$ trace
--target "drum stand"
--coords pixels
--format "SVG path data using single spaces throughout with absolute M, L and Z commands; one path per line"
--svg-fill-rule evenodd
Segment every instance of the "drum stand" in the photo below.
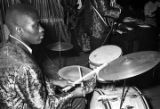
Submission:
M 120 109 L 121 109 L 125 99 L 127 92 L 129 88 L 130 87 L 126 87 L 126 83 L 124 79 L 124 82 L 122 92 L 121 100 L 120 105 Z
M 63 60 L 64 62 L 61 51 L 58 51 L 58 56 L 59 60 L 58 58 L 59 62 L 59 68 L 60 70 L 63 66 L 64 64 Z
M 120 108 L 118 109 L 122 109 L 123 104 L 125 100 L 125 98 L 129 89 L 129 87 L 126 87 L 126 83 L 124 79 L 124 82 L 122 92 L 120 104 Z M 105 108 L 105 109 L 109 109 L 107 108 L 111 109 L 111 104 L 110 106 L 109 99 L 107 98 L 103 98 L 98 101 L 101 101 Z M 101 95 L 105 95 L 105 93 L 104 92 L 100 90 L 95 90 Z M 116 91 L 116 89 L 114 85 L 112 85 L 111 88 L 112 91 Z M 113 81 L 113 83 L 114 83 L 114 82 Z
M 110 99 L 106 97 L 102 98 L 98 100 L 101 101 L 105 108 L 106 109 L 112 109 L 112 108 L 109 101 Z M 105 93 L 101 90 L 94 90 L 97 92 L 101 95 L 104 95 L 105 97 Z M 116 89 L 114 85 L 111 85 L 110 89 L 111 87 L 111 91 L 116 91 Z M 113 83 L 115 82 L 114 80 Z M 124 91 L 123 90 L 123 92 L 124 92 Z M 122 103 L 121 102 L 121 104 L 122 104 Z
M 126 87 L 126 83 L 124 79 L 124 84 L 123 84 L 122 95 L 121 94 L 120 109 L 122 109 L 122 107 L 125 100 L 126 95 L 129 88 L 129 87 Z M 115 86 L 112 86 L 112 88 L 111 87 L 112 91 L 116 91 L 116 89 Z M 108 100 L 108 99 L 105 99 Z M 108 102 L 109 103 L 109 101 Z M 113 82 L 114 83 L 114 82 Z M 103 102 L 104 102 L 104 101 Z M 104 103 L 103 104 L 104 104 Z M 105 104 L 106 105 L 106 104 Z M 107 109 L 107 108 L 106 108 Z
M 110 102 L 109 104 L 109 99 L 107 98 L 103 99 L 103 98 L 98 101 L 101 101 L 105 108 L 106 109 L 108 109 L 109 106 L 109 109 L 111 109 Z M 96 91 L 101 95 L 105 95 L 105 93 L 103 91 L 99 90 L 94 90 Z

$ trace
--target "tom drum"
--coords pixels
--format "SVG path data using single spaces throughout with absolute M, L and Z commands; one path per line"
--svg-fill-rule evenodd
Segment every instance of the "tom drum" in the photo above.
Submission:
M 121 56 L 122 55 L 122 51 L 121 48 L 115 45 L 104 45 L 106 46 L 102 46 L 96 49 L 92 52 L 91 53 L 89 57 L 89 67 L 92 69 L 94 69 L 101 65 L 105 63 L 109 63 L 114 60 Z

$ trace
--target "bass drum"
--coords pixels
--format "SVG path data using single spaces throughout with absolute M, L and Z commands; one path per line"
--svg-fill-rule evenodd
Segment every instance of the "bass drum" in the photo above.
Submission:
M 122 91 L 124 90 L 121 86 L 121 88 L 110 88 L 103 90 L 105 89 L 95 89 L 95 92 L 94 90 L 93 94 L 90 104 L 90 109 L 120 109 L 121 99 L 122 95 Z M 135 87 L 127 87 L 129 88 L 125 88 L 124 94 L 124 102 L 123 100 L 122 105 L 121 109 L 150 109 L 148 104 L 145 98 L 141 92 Z

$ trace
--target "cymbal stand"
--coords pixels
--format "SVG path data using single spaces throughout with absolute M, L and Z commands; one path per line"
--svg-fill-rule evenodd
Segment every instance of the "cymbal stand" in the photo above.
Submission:
M 112 92 L 113 91 L 116 91 L 117 90 L 115 84 L 116 81 L 112 81 L 113 86 L 112 84 L 111 87 Z
M 111 104 L 110 106 L 109 99 L 107 98 L 103 98 L 98 100 L 101 101 L 105 108 L 106 109 L 111 109 Z M 97 92 L 101 95 L 105 95 L 105 93 L 101 90 L 97 90 L 99 89 L 95 90 Z
M 58 51 L 59 63 L 59 69 L 63 67 L 62 62 L 62 56 L 61 51 Z
M 121 109 L 125 99 L 127 93 L 126 93 L 128 89 L 128 87 L 126 87 L 126 81 L 125 83 L 125 79 L 124 82 L 122 92 L 121 100 L 120 105 L 120 109 Z M 126 90 L 125 92 L 125 87 L 126 89 Z

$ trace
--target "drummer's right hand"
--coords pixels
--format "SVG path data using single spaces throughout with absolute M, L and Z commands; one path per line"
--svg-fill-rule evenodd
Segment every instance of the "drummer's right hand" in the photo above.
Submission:
M 82 87 L 76 87 L 75 90 L 72 91 L 73 96 L 76 97 L 81 97 L 82 95 L 84 98 L 87 93 L 86 90 Z

